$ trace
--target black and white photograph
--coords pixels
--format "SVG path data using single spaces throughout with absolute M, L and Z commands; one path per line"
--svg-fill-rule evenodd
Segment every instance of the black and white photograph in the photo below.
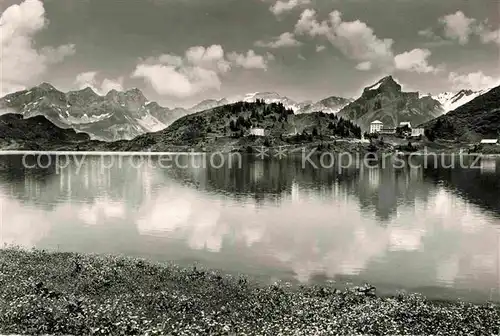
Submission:
M 500 0 L 0 0 L 0 335 L 232 335 L 307 336 L 338 335 L 500 335 Z

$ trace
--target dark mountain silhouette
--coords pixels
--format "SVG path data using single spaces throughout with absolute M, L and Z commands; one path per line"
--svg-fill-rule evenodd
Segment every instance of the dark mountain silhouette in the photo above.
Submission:
M 23 150 L 55 150 L 64 149 L 69 146 L 73 149 L 78 148 L 79 145 L 87 147 L 92 142 L 89 135 L 85 133 L 78 133 L 71 129 L 63 129 L 55 125 L 44 116 L 37 116 L 25 119 L 19 114 L 5 114 L 0 116 L 0 145 L 2 149 Z

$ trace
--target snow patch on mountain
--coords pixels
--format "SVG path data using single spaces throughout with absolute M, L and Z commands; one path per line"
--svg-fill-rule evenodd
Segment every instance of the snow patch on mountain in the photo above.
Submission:
M 61 119 L 63 119 L 66 123 L 70 125 L 87 124 L 96 123 L 104 120 L 111 117 L 113 113 L 107 113 L 99 115 L 92 115 L 90 116 L 86 113 L 79 117 L 71 115 L 69 111 L 67 109 L 65 112 L 64 110 L 64 115 L 60 114 Z
M 256 102 L 257 99 L 263 100 L 267 104 L 277 103 L 276 104 L 282 103 L 285 108 L 293 110 L 295 112 L 299 111 L 304 105 L 303 103 L 299 103 L 285 96 L 282 96 L 275 92 L 256 92 L 252 93 L 248 93 L 240 100 L 246 102 Z
M 441 93 L 431 97 L 440 102 L 442 106 L 445 113 L 452 111 L 465 104 L 471 101 L 477 97 L 489 91 L 489 89 L 479 91 L 465 90 L 461 90 L 458 92 L 447 92 Z
M 297 113 L 310 113 L 319 112 L 335 114 L 339 112 L 342 108 L 346 106 L 354 100 L 338 97 L 333 96 L 324 99 L 315 103 L 310 103 L 303 106 Z
M 161 122 L 150 114 L 146 114 L 141 118 L 136 118 L 136 120 L 138 124 L 149 132 L 156 132 L 166 128 L 166 125 Z
M 382 81 L 379 82 L 371 86 L 366 88 L 366 90 L 375 90 L 379 89 L 382 83 Z

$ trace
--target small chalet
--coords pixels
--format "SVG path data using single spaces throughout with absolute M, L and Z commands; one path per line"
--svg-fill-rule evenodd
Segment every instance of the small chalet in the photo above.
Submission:
M 412 127 L 410 122 L 400 122 L 399 127 L 402 128 L 406 126 L 407 126 L 411 131 Z
M 261 137 L 265 136 L 265 130 L 262 128 L 252 128 L 249 130 L 250 134 L 250 135 L 259 136 L 263 136 Z
M 482 139 L 480 143 L 482 145 L 499 145 L 499 143 L 498 139 Z

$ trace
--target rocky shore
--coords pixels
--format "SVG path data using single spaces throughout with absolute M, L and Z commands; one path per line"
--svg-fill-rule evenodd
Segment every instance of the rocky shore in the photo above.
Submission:
M 462 302 L 434 302 L 416 294 L 391 297 L 377 297 L 375 289 L 369 285 L 341 290 L 323 286 L 304 286 L 296 287 L 284 284 L 265 286 L 242 276 L 236 277 L 196 268 L 183 268 L 169 264 L 156 264 L 143 260 L 112 256 L 87 255 L 8 248 L 0 250 L 0 334 L 148 335 L 380 335 L 384 334 L 399 335 L 487 335 L 498 334 L 500 329 L 500 306 L 489 303 L 478 305 Z

